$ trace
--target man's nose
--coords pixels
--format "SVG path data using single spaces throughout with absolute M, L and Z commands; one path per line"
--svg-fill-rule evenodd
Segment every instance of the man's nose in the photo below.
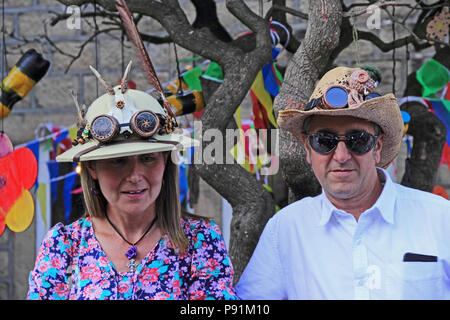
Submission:
M 333 159 L 340 163 L 343 163 L 347 161 L 351 158 L 351 153 L 347 148 L 344 141 L 339 141 L 337 146 L 333 154 Z

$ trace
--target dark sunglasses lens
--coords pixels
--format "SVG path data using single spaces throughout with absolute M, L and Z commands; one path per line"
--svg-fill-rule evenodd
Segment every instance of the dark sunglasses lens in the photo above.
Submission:
M 352 152 L 356 154 L 360 155 L 364 154 L 368 152 L 374 147 L 375 137 L 368 133 L 364 131 L 359 131 L 361 132 L 357 132 L 349 134 L 345 136 L 345 142 L 348 149 Z
M 348 95 L 346 91 L 342 88 L 338 87 L 333 87 L 329 89 L 328 89 L 326 93 L 325 94 L 325 99 L 328 105 L 333 108 L 342 108 L 346 106 L 347 105 Z
M 153 135 L 157 130 L 159 126 L 159 119 L 153 112 L 147 111 L 140 111 L 131 118 L 131 124 L 132 130 L 138 134 L 143 137 L 149 137 Z
M 338 140 L 337 136 L 329 133 L 318 132 L 309 136 L 309 142 L 311 147 L 317 152 L 323 154 L 327 154 L 334 150 L 337 145 L 338 141 Z
M 93 138 L 101 142 L 105 142 L 110 140 L 117 134 L 119 130 L 119 126 L 116 119 L 110 116 L 103 115 L 98 117 L 94 119 L 91 125 L 90 131 Z
M 374 92 L 370 93 L 370 94 L 366 96 L 365 100 L 368 100 L 382 96 L 378 93 Z

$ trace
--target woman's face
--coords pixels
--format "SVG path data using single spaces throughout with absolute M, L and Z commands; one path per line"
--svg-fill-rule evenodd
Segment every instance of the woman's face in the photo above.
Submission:
M 160 192 L 167 158 L 166 153 L 151 153 L 149 154 L 138 155 L 119 158 L 92 161 L 88 163 L 87 167 L 93 179 L 98 180 L 102 193 L 107 200 L 109 209 L 125 213 L 135 214 L 144 212 L 155 209 L 155 202 Z

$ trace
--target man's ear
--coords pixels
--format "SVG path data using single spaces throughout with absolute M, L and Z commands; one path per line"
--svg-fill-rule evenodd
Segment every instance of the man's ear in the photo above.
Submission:
M 306 158 L 307 162 L 311 165 L 311 149 L 307 141 L 307 135 L 305 133 L 301 133 L 300 139 L 303 145 L 306 152 Z
M 87 161 L 86 163 L 86 167 L 89 172 L 89 173 L 94 180 L 97 180 L 98 178 L 97 173 L 96 175 L 95 165 L 94 161 Z
M 377 143 L 374 152 L 374 157 L 375 163 L 379 163 L 381 159 L 381 152 L 383 145 L 385 134 L 383 133 L 379 135 L 377 139 Z

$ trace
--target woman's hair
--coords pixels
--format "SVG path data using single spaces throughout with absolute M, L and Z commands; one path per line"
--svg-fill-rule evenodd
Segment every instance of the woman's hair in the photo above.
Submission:
M 183 252 L 187 249 L 188 241 L 182 228 L 181 221 L 182 216 L 181 207 L 179 199 L 179 191 L 178 166 L 172 160 L 169 153 L 163 177 L 161 190 L 156 200 L 155 206 L 156 214 L 161 231 L 168 234 L 170 240 L 174 246 Z M 102 217 L 105 213 L 107 201 L 101 192 L 98 182 L 92 178 L 88 171 L 86 163 L 81 162 L 81 182 L 86 208 L 86 214 L 92 217 Z

